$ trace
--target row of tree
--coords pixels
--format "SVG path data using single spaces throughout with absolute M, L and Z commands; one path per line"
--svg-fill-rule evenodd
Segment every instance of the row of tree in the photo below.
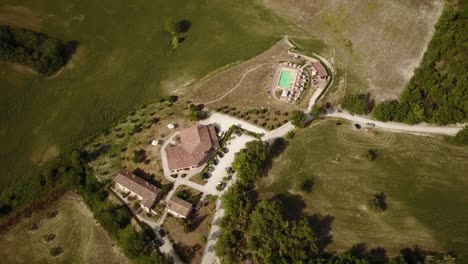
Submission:
M 398 100 L 385 101 L 377 105 L 371 114 L 380 121 L 393 121 L 413 124 L 424 122 L 442 125 L 466 121 L 468 117 L 468 66 L 467 62 L 468 54 L 468 28 L 465 23 L 468 15 L 468 3 L 464 1 L 452 1 L 446 7 L 436 27 L 436 31 L 427 49 L 420 67 L 416 69 L 413 77 Z M 371 100 L 363 94 L 359 95 L 347 95 L 342 102 L 342 107 L 356 114 L 368 114 L 372 109 Z
M 0 60 L 20 64 L 30 68 L 42 75 L 47 76 L 53 75 L 61 69 L 67 62 L 75 47 L 75 42 L 66 43 L 59 39 L 40 33 L 25 29 L 19 29 L 8 26 L 0 26 Z

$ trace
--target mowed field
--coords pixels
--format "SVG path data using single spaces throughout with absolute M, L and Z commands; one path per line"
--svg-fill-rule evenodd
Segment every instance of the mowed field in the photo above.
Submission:
M 336 126 L 334 120 L 325 120 L 314 126 L 298 132 L 282 156 L 275 160 L 268 176 L 261 179 L 258 189 L 261 197 L 266 198 L 280 193 L 300 195 L 305 203 L 305 211 L 310 214 L 317 213 L 334 217 L 331 227 L 332 242 L 327 249 L 335 252 L 349 250 L 353 244 L 364 242 L 370 248 L 380 246 L 386 248 L 388 256 L 398 254 L 400 250 L 417 244 L 427 250 L 454 251 L 467 261 L 468 255 L 468 196 L 466 191 L 468 187 L 468 149 L 448 145 L 443 139 L 375 131 L 371 132 L 355 130 L 350 123 L 345 123 L 341 126 Z M 379 214 L 369 209 L 367 202 L 374 194 L 384 192 L 387 198 L 388 208 L 384 213 Z M 314 182 L 311 193 L 301 192 L 297 186 L 305 178 L 311 178 Z M 377 159 L 369 162 L 364 156 L 369 149 L 377 150 Z
M 285 24 L 272 12 L 254 4 L 250 0 L 234 1 L 207 0 L 143 1 L 88 1 L 59 1 L 7 0 L 0 3 L 0 23 L 37 30 L 65 40 L 74 40 L 80 43 L 71 61 L 59 75 L 50 79 L 45 79 L 23 69 L 0 63 L 0 186 L 4 186 L 13 180 L 33 170 L 37 165 L 58 155 L 65 145 L 88 136 L 108 126 L 115 120 L 140 104 L 146 103 L 163 94 L 184 94 L 184 87 L 222 66 L 253 57 L 267 49 L 280 39 L 280 35 L 288 30 Z M 174 52 L 170 47 L 170 34 L 164 29 L 168 21 L 188 18 L 192 25 L 181 46 Z
M 2 263 L 128 263 L 126 257 L 113 246 L 113 242 L 108 236 L 104 229 L 97 225 L 90 211 L 76 194 L 69 193 L 65 195 L 46 209 L 38 212 L 33 213 L 32 218 L 24 219 L 5 234 L 0 237 L 0 259 L 2 259 Z M 50 250 L 54 247 L 62 247 L 63 253 L 55 258 L 50 255 Z M 44 236 L 51 234 L 55 235 L 54 239 L 48 242 L 44 241 Z M 55 210 L 59 213 L 54 217 L 49 219 L 47 215 Z M 38 230 L 29 230 L 33 224 L 37 224 Z
M 283 16 L 309 34 L 323 39 L 330 48 L 325 55 L 339 67 L 343 68 L 343 74 L 350 79 L 341 83 L 343 89 L 355 92 L 370 92 L 378 99 L 388 99 L 398 97 L 413 74 L 413 70 L 417 67 L 434 32 L 434 26 L 438 19 L 443 8 L 443 0 L 359 0 L 355 1 L 339 0 L 335 1 L 319 0 L 297 0 L 293 1 L 273 0 L 262 0 L 262 4 Z M 295 40 L 300 43 L 300 36 Z

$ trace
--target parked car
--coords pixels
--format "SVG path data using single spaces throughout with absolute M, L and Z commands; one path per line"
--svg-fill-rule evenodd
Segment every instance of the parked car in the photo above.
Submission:
M 157 247 L 160 247 L 165 243 L 164 240 L 160 239 L 155 239 L 154 242 Z
M 340 122 L 336 122 L 336 125 L 339 126 L 343 123 Z
M 216 188 L 221 191 L 222 190 L 225 188 L 226 184 L 226 183 L 220 181 L 220 183 L 219 181 Z
M 371 128 L 375 127 L 375 124 L 373 123 L 366 123 L 366 126 Z
M 361 125 L 359 124 L 355 124 L 355 128 L 357 129 L 361 129 Z

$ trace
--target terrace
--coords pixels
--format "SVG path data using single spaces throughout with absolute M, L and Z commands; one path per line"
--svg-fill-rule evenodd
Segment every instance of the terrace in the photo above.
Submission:
M 279 98 L 288 102 L 289 103 L 296 103 L 302 95 L 306 88 L 308 83 L 308 75 L 305 71 L 307 65 L 301 66 L 300 65 L 288 62 L 280 63 L 276 71 L 277 78 L 275 78 L 274 88 L 277 93 L 275 93 Z

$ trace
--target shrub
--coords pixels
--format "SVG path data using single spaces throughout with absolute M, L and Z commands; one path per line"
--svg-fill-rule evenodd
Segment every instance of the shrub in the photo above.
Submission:
M 368 202 L 371 209 L 378 212 L 383 212 L 387 209 L 386 196 L 386 195 L 382 192 L 374 195 Z
M 367 151 L 366 154 L 366 158 L 368 161 L 372 161 L 376 159 L 377 155 L 377 152 L 374 150 L 371 149 Z
M 63 253 L 64 252 L 62 248 L 60 247 L 53 247 L 50 251 L 50 255 L 55 257 L 56 256 L 57 256 Z
M 47 218 L 50 219 L 54 218 L 58 215 L 58 211 L 57 210 L 53 210 L 55 211 L 50 212 L 47 214 Z
M 47 234 L 49 235 L 44 235 L 43 238 L 45 242 L 49 242 L 55 239 L 56 237 L 56 235 L 54 234 Z
M 292 115 L 291 122 L 295 127 L 299 127 L 301 128 L 305 126 L 305 122 L 307 118 L 306 114 L 303 112 L 299 110 L 295 110 L 297 111 L 293 111 Z

